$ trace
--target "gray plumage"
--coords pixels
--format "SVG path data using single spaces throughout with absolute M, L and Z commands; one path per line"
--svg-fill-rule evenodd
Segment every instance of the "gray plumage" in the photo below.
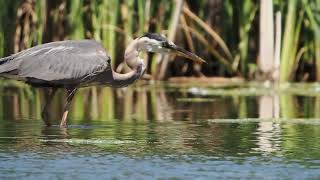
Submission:
M 0 73 L 4 76 L 8 75 L 12 78 L 25 81 L 34 85 L 40 85 L 45 84 L 51 86 L 66 86 L 89 82 L 90 78 L 98 74 L 110 70 L 111 72 L 110 58 L 100 43 L 92 40 L 82 40 L 78 41 L 62 41 L 49 43 L 42 45 L 36 46 L 0 60 Z

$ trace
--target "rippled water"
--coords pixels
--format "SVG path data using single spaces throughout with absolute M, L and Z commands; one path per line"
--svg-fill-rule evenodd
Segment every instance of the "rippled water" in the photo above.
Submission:
M 319 102 L 317 94 L 317 85 L 302 86 L 303 91 L 294 91 L 292 87 L 280 88 L 254 86 L 219 88 L 168 85 L 170 86 L 136 86 L 123 91 L 114 91 L 107 88 L 94 90 L 86 89 L 80 91 L 74 103 L 68 129 L 61 129 L 56 126 L 45 128 L 39 117 L 42 95 L 41 90 L 18 87 L 3 87 L 0 111 L 2 118 L 0 122 L 0 179 L 104 179 L 108 178 L 123 179 L 192 179 L 235 178 L 258 179 L 320 179 L 320 119 L 318 119 Z M 58 125 L 64 94 L 60 91 L 60 96 L 56 98 L 51 111 L 52 122 Z

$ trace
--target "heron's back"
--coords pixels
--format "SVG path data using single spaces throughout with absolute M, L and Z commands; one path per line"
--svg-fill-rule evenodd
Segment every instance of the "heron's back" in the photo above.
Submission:
M 26 81 L 32 84 L 36 83 L 40 84 L 45 83 L 59 86 L 70 85 L 75 85 L 83 82 L 91 78 L 100 73 L 111 69 L 110 64 L 110 58 L 100 43 L 92 40 L 81 40 L 77 41 L 64 41 L 54 42 L 36 46 L 5 58 L 0 59 L 0 75 L 11 78 Z

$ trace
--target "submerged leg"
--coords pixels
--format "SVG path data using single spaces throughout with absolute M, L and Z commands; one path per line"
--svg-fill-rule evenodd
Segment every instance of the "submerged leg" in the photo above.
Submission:
M 67 89 L 67 99 L 66 103 L 64 107 L 64 111 L 62 112 L 64 112 L 61 120 L 60 127 L 62 128 L 66 128 L 67 126 L 67 118 L 69 110 L 70 105 L 73 98 L 75 94 L 77 89 L 75 88 L 71 89 Z
M 49 116 L 48 109 L 49 109 L 53 98 L 55 94 L 57 89 L 55 88 L 48 88 L 44 90 L 45 98 L 45 104 L 43 108 L 41 116 L 42 116 L 44 122 L 48 127 L 52 125 L 51 124 L 49 120 Z

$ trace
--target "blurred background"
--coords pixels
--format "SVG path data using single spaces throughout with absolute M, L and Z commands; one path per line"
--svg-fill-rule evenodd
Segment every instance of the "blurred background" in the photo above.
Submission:
M 166 35 L 170 40 L 207 60 L 207 64 L 194 64 L 189 61 L 173 61 L 174 57 L 164 57 L 152 54 L 146 55 L 147 72 L 143 79 L 125 89 L 94 87 L 80 89 L 73 100 L 68 121 L 69 129 L 61 129 L 56 126 L 49 128 L 44 127 L 41 117 L 44 95 L 43 91 L 20 82 L 0 78 L 0 179 L 23 179 L 36 177 L 46 179 L 84 179 L 96 179 L 104 176 L 111 177 L 149 179 L 161 178 L 166 179 L 195 179 L 201 176 L 208 179 L 217 179 L 223 176 L 241 179 L 278 179 L 283 176 L 289 179 L 320 179 L 319 163 L 320 155 L 320 82 L 320 38 L 320 0 L 0 0 L 0 58 L 36 45 L 53 41 L 72 39 L 94 39 L 102 43 L 112 57 L 113 68 L 119 72 L 125 72 L 129 70 L 122 62 L 124 51 L 129 42 L 147 32 L 156 32 Z M 50 111 L 50 118 L 53 124 L 59 124 L 66 96 L 64 90 L 59 90 L 53 101 Z
M 0 56 L 2 57 L 42 43 L 70 39 L 94 39 L 103 43 L 113 60 L 114 68 L 120 72 L 128 70 L 126 66 L 121 64 L 126 45 L 133 39 L 142 35 L 146 32 L 155 32 L 164 34 L 180 45 L 206 59 L 208 63 L 201 66 L 188 62 L 172 61 L 173 57 L 148 56 L 148 79 L 163 80 L 172 77 L 192 76 L 201 77 L 239 77 L 251 80 L 302 81 L 320 81 L 320 0 L 208 0 L 165 0 L 154 1 L 150 0 L 110 0 L 106 1 L 100 0 L 75 0 L 71 1 L 63 0 L 0 0 Z

